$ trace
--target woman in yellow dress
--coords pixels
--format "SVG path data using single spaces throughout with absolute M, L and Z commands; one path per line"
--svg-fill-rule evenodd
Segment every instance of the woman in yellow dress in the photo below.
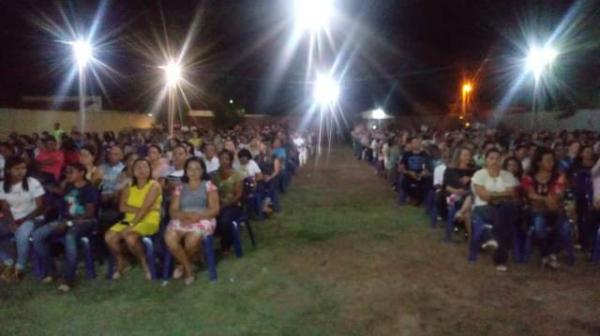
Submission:
M 105 240 L 111 253 L 116 261 L 116 271 L 113 275 L 113 279 L 119 279 L 125 267 L 124 252 L 121 245 L 121 241 L 125 241 L 127 248 L 139 261 L 145 273 L 146 278 L 151 278 L 145 255 L 144 247 L 141 241 L 142 237 L 152 235 L 158 232 L 160 223 L 162 196 L 160 184 L 152 178 L 152 171 L 150 162 L 145 159 L 137 159 L 133 164 L 133 175 L 131 185 L 123 190 L 120 201 L 120 211 L 125 214 L 124 219 L 111 227 L 105 235 Z

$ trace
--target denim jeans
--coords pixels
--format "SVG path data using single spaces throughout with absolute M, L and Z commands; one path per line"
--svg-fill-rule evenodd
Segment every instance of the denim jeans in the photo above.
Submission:
M 562 227 L 564 224 L 566 219 L 563 215 L 546 212 L 531 212 L 531 220 L 534 231 L 534 240 L 541 250 L 541 256 L 545 257 L 551 254 L 557 254 L 560 248 L 560 236 Z
M 4 246 L 0 246 L 0 261 L 9 266 L 13 266 L 20 270 L 24 269 L 29 255 L 30 245 L 29 239 L 31 234 L 35 227 L 35 220 L 29 220 L 22 223 L 14 233 L 8 228 L 8 221 L 2 220 L 0 223 L 0 237 L 9 237 L 14 235 L 16 246 L 16 262 L 9 251 L 10 247 L 6 245 L 13 245 L 11 244 L 4 244 Z
M 492 238 L 497 241 L 498 247 L 494 254 L 494 263 L 498 265 L 505 264 L 508 259 L 508 254 L 512 241 L 512 237 L 516 223 L 517 215 L 517 206 L 510 202 L 506 202 L 496 206 L 488 205 L 476 206 L 473 211 L 473 225 L 491 225 L 491 229 L 484 230 L 478 243 L 482 243 Z
M 72 283 L 75 277 L 78 254 L 77 243 L 79 239 L 83 236 L 90 234 L 96 225 L 96 220 L 83 220 L 79 221 L 75 221 L 73 226 L 67 228 L 65 231 L 61 230 L 61 222 L 57 221 L 49 223 L 35 230 L 32 235 L 33 239 L 34 250 L 40 259 L 44 268 L 45 275 L 56 275 L 56 266 L 50 252 L 49 243 L 49 238 L 60 237 L 64 236 L 65 246 L 65 254 L 66 260 L 64 274 L 64 278 L 67 283 Z

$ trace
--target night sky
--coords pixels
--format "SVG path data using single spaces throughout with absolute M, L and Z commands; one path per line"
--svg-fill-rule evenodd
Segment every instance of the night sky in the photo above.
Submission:
M 339 12 L 330 30 L 335 48 L 325 48 L 322 59 L 326 65 L 338 58 L 339 64 L 347 69 L 343 78 L 342 106 L 351 113 L 381 105 L 394 114 L 413 114 L 415 104 L 430 104 L 445 112 L 458 95 L 461 78 L 477 78 L 477 98 L 482 106 L 494 107 L 506 93 L 515 77 L 515 60 L 522 56 L 527 36 L 548 37 L 572 9 L 560 41 L 565 48 L 555 74 L 561 79 L 552 94 L 556 103 L 585 107 L 598 101 L 600 86 L 600 1 L 447 0 L 338 0 L 335 5 Z M 232 98 L 249 112 L 280 114 L 304 109 L 310 86 L 306 82 L 308 38 L 302 40 L 282 74 L 275 79 L 274 73 L 289 42 L 293 25 L 292 0 L 223 0 L 201 1 L 109 0 L 97 36 L 107 37 L 98 59 L 114 68 L 115 73 L 99 73 L 105 91 L 96 82 L 90 86 L 93 92 L 104 96 L 105 108 L 148 111 L 160 90 L 156 85 L 158 43 L 164 43 L 164 27 L 174 50 L 180 47 L 195 16 L 199 23 L 188 54 L 193 56 L 185 77 L 199 87 L 189 94 L 191 107 L 196 109 L 211 108 Z M 69 49 L 57 42 L 57 38 L 40 27 L 44 17 L 63 23 L 58 8 L 62 8 L 70 20 L 82 25 L 91 22 L 99 6 L 97 1 L 6 1 L 0 1 L 0 106 L 24 106 L 21 96 L 57 94 L 68 69 L 60 65 L 68 56 Z M 67 93 L 75 96 L 77 87 L 74 81 Z M 527 96 L 523 94 L 515 96 L 515 103 Z M 520 91 L 529 91 L 526 84 Z

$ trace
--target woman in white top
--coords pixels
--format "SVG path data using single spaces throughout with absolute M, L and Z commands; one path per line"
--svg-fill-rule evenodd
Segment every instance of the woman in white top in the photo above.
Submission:
M 519 182 L 510 172 L 501 169 L 501 154 L 498 149 L 492 148 L 486 152 L 484 168 L 476 172 L 471 179 L 471 182 L 475 197 L 472 219 L 473 225 L 471 243 L 471 250 L 478 248 L 477 244 L 483 241 L 482 249 L 495 249 L 494 260 L 497 271 L 507 271 L 506 264 L 508 256 L 508 251 L 511 241 L 511 233 L 514 226 L 514 221 L 517 217 L 515 202 L 518 196 L 517 189 Z M 474 231 L 476 226 L 481 227 L 491 226 L 492 230 L 486 229 Z
M 7 281 L 18 280 L 22 277 L 24 267 L 26 263 L 30 247 L 29 238 L 35 227 L 35 220 L 41 218 L 43 211 L 43 200 L 44 190 L 40 182 L 34 178 L 27 176 L 27 169 L 25 161 L 19 157 L 11 157 L 6 161 L 4 181 L 0 185 L 0 204 L 1 210 L 0 217 L 0 240 L 13 234 L 15 238 L 17 254 L 16 263 L 9 253 L 0 246 L 0 260 L 4 264 L 5 268 L 2 274 L 2 279 Z

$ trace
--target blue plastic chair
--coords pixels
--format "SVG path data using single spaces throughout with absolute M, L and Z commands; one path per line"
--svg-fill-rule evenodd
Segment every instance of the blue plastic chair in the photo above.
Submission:
M 594 243 L 594 247 L 591 260 L 594 262 L 596 262 L 600 263 L 600 227 L 599 227 L 596 233 L 595 241 Z
M 214 239 L 212 235 L 209 235 L 205 237 L 204 236 L 202 242 L 205 260 L 208 271 L 208 276 L 210 281 L 216 281 L 218 277 L 216 267 L 216 260 L 214 248 Z M 170 279 L 172 274 L 173 268 L 173 258 L 171 254 L 168 249 L 165 249 L 163 260 L 163 269 L 162 276 L 164 280 Z
M 407 197 L 402 187 L 403 183 L 404 175 L 399 173 L 397 177 L 397 181 L 396 183 L 398 196 L 398 200 L 400 205 L 405 205 L 406 203 Z
M 145 248 L 145 255 L 152 281 L 159 279 L 157 269 L 156 263 L 156 259 L 157 255 L 155 247 L 160 235 L 158 232 L 157 234 L 150 236 L 142 237 L 142 243 Z M 114 272 L 114 259 L 112 255 L 109 258 L 107 274 L 107 279 L 112 279 Z
M 243 226 L 247 228 L 251 241 L 253 247 L 257 246 L 256 245 L 254 234 L 247 216 L 243 215 L 234 221 L 233 222 L 233 238 L 232 236 L 233 246 L 236 257 L 240 258 L 243 257 L 243 251 L 240 231 Z

